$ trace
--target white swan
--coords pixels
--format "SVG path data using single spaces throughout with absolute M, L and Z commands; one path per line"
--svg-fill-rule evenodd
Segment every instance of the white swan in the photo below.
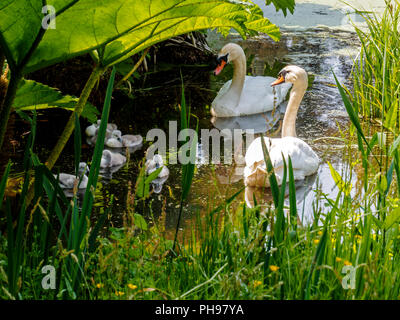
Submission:
M 114 130 L 111 137 L 105 141 L 105 145 L 112 148 L 133 147 L 135 147 L 141 145 L 143 141 L 143 139 L 141 135 L 122 135 L 121 131 L 119 130 Z
M 126 163 L 126 157 L 118 153 L 114 153 L 109 150 L 103 150 L 100 166 L 102 168 L 109 168 L 119 166 L 121 166 Z
M 97 132 L 100 127 L 101 121 L 102 120 L 98 120 L 97 123 L 94 123 L 86 128 L 85 132 L 88 137 L 92 137 L 97 135 Z M 107 131 L 111 131 L 117 130 L 117 126 L 116 125 L 112 123 L 108 123 L 107 126 Z
M 282 154 L 284 155 L 286 163 L 288 164 L 288 156 L 290 156 L 292 161 L 293 171 L 295 180 L 301 180 L 317 171 L 320 159 L 307 143 L 296 137 L 296 130 L 295 125 L 297 112 L 308 85 L 308 79 L 306 71 L 299 67 L 295 66 L 288 66 L 279 73 L 279 78 L 272 85 L 274 86 L 286 82 L 292 83 L 293 87 L 290 93 L 290 98 L 283 122 L 282 131 L 282 138 L 273 139 L 264 137 L 265 143 L 268 149 L 272 165 L 273 165 L 278 184 L 282 184 L 284 164 L 283 163 Z M 246 166 L 244 172 L 244 181 L 246 186 L 255 187 L 269 186 L 268 174 L 264 160 L 261 137 L 259 137 L 250 144 L 245 156 Z
M 86 172 L 90 170 L 88 166 L 85 162 L 81 162 L 79 165 L 78 173 L 78 177 L 72 174 L 60 173 L 59 176 L 59 184 L 61 188 L 66 189 L 73 189 L 75 184 L 75 181 L 78 181 L 79 185 L 78 186 L 79 189 L 83 189 L 87 187 L 88 179 Z M 57 179 L 57 174 L 53 176 Z M 79 180 L 81 180 L 80 182 L 79 184 Z
M 278 106 L 285 98 L 291 84 L 286 84 L 275 89 L 276 93 L 274 95 L 274 89 L 269 85 L 277 79 L 271 77 L 257 76 L 246 76 L 246 58 L 243 49 L 238 45 L 233 43 L 229 43 L 222 48 L 217 59 L 218 66 L 215 70 L 216 76 L 221 72 L 225 65 L 231 62 L 234 64 L 234 72 L 233 79 L 225 83 L 212 103 L 211 114 L 216 117 L 228 117 L 241 116 L 260 113 L 273 110 L 274 106 Z
M 162 167 L 162 169 L 156 179 L 155 179 L 151 182 L 153 186 L 153 191 L 156 193 L 160 193 L 162 189 L 162 186 L 168 178 L 169 174 L 169 170 L 164 164 L 161 155 L 157 154 L 152 157 L 153 158 L 146 161 L 145 166 L 146 170 L 146 174 L 149 175 L 156 170 L 161 167 Z

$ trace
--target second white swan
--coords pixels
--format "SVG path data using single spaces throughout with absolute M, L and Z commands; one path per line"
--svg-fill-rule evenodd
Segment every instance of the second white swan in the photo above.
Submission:
M 287 164 L 289 155 L 292 161 L 294 180 L 301 180 L 314 173 L 318 170 L 320 160 L 318 156 L 307 143 L 296 137 L 296 128 L 295 123 L 299 106 L 308 86 L 308 77 L 305 70 L 296 66 L 287 66 L 279 74 L 279 78 L 270 85 L 275 86 L 287 82 L 292 83 L 293 87 L 290 93 L 290 98 L 284 118 L 282 129 L 282 138 L 277 138 L 273 139 L 264 137 L 264 140 L 269 153 L 271 162 L 279 185 L 283 184 L 282 183 L 284 172 L 284 165 L 282 153 Z M 244 181 L 246 186 L 255 187 L 260 187 L 269 186 L 268 173 L 264 159 L 261 136 L 250 144 L 245 156 L 246 166 L 244 172 Z

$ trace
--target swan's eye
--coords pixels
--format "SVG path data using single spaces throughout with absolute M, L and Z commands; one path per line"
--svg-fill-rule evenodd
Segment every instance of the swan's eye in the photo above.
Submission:
M 290 71 L 286 70 L 282 70 L 279 74 L 279 76 L 280 76 L 284 78 L 286 78 L 287 75 L 290 74 Z

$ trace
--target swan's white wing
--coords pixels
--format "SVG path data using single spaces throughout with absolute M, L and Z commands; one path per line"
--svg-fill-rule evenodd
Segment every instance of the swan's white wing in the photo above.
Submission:
M 293 171 L 295 180 L 301 180 L 317 171 L 319 164 L 319 158 L 309 145 L 297 138 L 293 137 L 287 137 L 279 139 L 272 139 L 264 137 L 266 144 L 278 183 L 282 183 L 284 165 L 282 155 L 282 153 L 288 165 L 288 157 L 290 156 L 292 161 Z M 262 149 L 261 138 L 257 138 L 252 143 L 247 150 L 245 158 L 246 162 L 246 167 L 244 172 L 245 184 L 251 186 L 268 186 L 269 182 L 267 178 L 267 172 Z
M 264 157 L 262 147 L 261 137 L 258 137 L 252 142 L 246 152 L 245 158 L 246 166 L 250 167 L 255 163 L 260 161 L 264 161 Z M 270 151 L 271 145 L 271 140 L 274 140 L 267 137 L 264 137 L 264 141 L 269 152 Z
M 235 130 L 233 129 L 249 130 L 247 129 L 254 130 L 254 133 L 262 133 L 266 132 L 272 128 L 279 120 L 281 115 L 279 110 L 279 112 L 268 112 L 238 117 L 220 118 L 222 117 L 213 117 L 211 120 L 212 124 L 219 130 L 228 129 Z
M 73 188 L 76 179 L 75 175 L 68 174 L 64 173 L 60 173 L 59 176 L 59 182 L 61 187 L 64 188 Z M 57 179 L 57 175 L 55 175 L 56 180 Z
M 275 87 L 276 94 L 273 93 L 273 89 L 270 84 L 277 79 L 276 78 L 259 76 L 254 77 L 246 75 L 243 89 L 238 103 L 239 93 L 229 90 L 232 81 L 230 80 L 223 85 L 212 103 L 212 112 L 213 116 L 222 117 L 226 117 L 241 116 L 261 113 L 273 110 L 274 105 L 277 106 L 285 100 L 287 93 L 291 86 L 291 84 L 285 84 Z M 273 102 L 276 97 L 276 103 Z
M 239 115 L 236 110 L 237 102 L 238 97 L 229 93 L 234 93 L 229 91 L 230 86 L 233 80 L 229 80 L 222 86 L 217 95 L 213 101 L 211 111 L 212 115 L 218 117 L 231 117 Z
M 246 76 L 244 86 L 237 109 L 240 115 L 253 114 L 269 111 L 273 110 L 274 106 L 276 107 L 284 101 L 287 93 L 291 86 L 291 84 L 284 84 L 274 87 L 276 88 L 271 87 L 271 83 L 276 80 L 276 78 L 259 76 L 256 77 Z M 274 90 L 277 92 L 274 95 Z
M 271 139 L 272 143 L 270 151 L 271 162 L 272 162 L 276 175 L 282 178 L 284 165 L 282 155 L 285 157 L 286 164 L 288 164 L 289 155 L 292 161 L 293 171 L 295 180 L 301 180 L 305 177 L 316 172 L 318 168 L 320 159 L 319 158 L 309 145 L 300 139 L 295 137 L 287 137 L 279 139 Z
M 224 84 L 219 91 L 215 99 L 214 100 L 214 101 L 217 100 L 223 96 L 228 90 L 232 82 L 232 80 L 230 80 L 225 83 Z

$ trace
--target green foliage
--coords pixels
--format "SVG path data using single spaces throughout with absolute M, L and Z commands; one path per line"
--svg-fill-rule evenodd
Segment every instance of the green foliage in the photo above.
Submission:
M 189 153 L 189 159 L 188 163 L 182 164 L 182 177 L 181 184 L 182 190 L 180 198 L 180 205 L 178 218 L 176 227 L 175 232 L 175 236 L 172 251 L 174 251 L 176 246 L 179 229 L 183 210 L 184 201 L 187 200 L 192 183 L 195 171 L 196 153 L 197 144 L 198 140 L 198 128 L 199 122 L 197 116 L 196 119 L 197 121 L 196 126 L 195 135 L 192 139 L 189 147 L 187 150 L 183 151 L 181 146 L 180 152 L 184 153 L 184 152 Z M 183 81 L 182 79 L 181 92 L 181 106 L 180 110 L 181 130 L 186 130 L 190 128 L 190 119 L 191 115 L 190 111 L 190 107 L 187 106 L 186 101 Z M 188 137 L 186 141 L 186 145 L 190 143 L 190 138 Z
M 268 5 L 272 4 L 275 6 L 276 10 L 277 11 L 282 10 L 285 16 L 287 15 L 287 10 L 289 10 L 292 14 L 294 13 L 295 5 L 295 0 L 266 0 L 266 4 Z
M 45 85 L 32 80 L 27 80 L 23 79 L 19 84 L 13 104 L 13 110 L 17 111 L 21 110 L 24 111 L 28 111 L 60 107 L 61 108 L 73 111 L 78 101 L 78 98 L 67 95 L 63 95 L 59 90 Z M 81 115 L 92 122 L 96 122 L 96 117 L 99 113 L 95 107 L 89 103 L 86 103 Z
M 109 212 L 107 208 L 92 229 L 89 224 L 105 132 L 115 71 L 112 72 L 103 109 L 100 135 L 91 164 L 90 179 L 81 208 L 76 195 L 68 202 L 54 177 L 33 152 L 36 131 L 35 112 L 32 119 L 23 114 L 33 125 L 24 158 L 24 180 L 19 198 L 12 204 L 5 191 L 9 179 L 10 163 L 0 181 L 0 209 L 6 218 L 6 235 L 0 235 L 0 298 L 8 299 L 220 299 L 398 299 L 400 286 L 400 199 L 400 164 L 398 150 L 400 140 L 397 127 L 391 121 L 393 113 L 387 108 L 377 132 L 371 132 L 369 124 L 359 119 L 367 100 L 362 90 L 356 84 L 352 97 L 336 79 L 337 85 L 352 125 L 345 150 L 350 164 L 346 176 L 330 164 L 331 173 L 338 187 L 337 195 L 324 194 L 317 187 L 311 214 L 314 221 L 310 226 L 297 224 L 298 211 L 296 201 L 292 162 L 290 158 L 284 163 L 285 171 L 282 186 L 278 186 L 272 170 L 266 146 L 262 143 L 273 197 L 273 206 L 255 202 L 253 209 L 240 202 L 235 211 L 232 203 L 241 193 L 233 194 L 219 204 L 202 213 L 194 212 L 197 216 L 195 227 L 186 226 L 176 256 L 168 255 L 177 245 L 154 219 L 149 221 L 130 207 L 132 221 L 121 228 L 109 228 L 109 234 L 98 236 Z M 382 60 L 365 58 L 381 72 L 386 94 L 377 95 L 378 101 L 386 101 L 390 97 L 387 89 L 399 86 L 392 68 L 386 69 L 392 56 L 392 48 L 386 38 L 386 52 L 381 51 Z M 57 289 L 46 291 L 41 288 L 41 265 L 52 264 L 58 272 Z M 194 166 L 183 167 L 182 181 L 181 210 L 188 197 L 194 173 Z M 342 285 L 344 266 L 353 267 L 356 272 L 356 289 L 345 289 Z M 36 178 L 32 211 L 25 210 L 25 198 L 31 174 Z M 181 124 L 184 129 L 190 126 L 190 108 L 186 104 L 182 89 Z M 80 157 L 80 129 L 77 118 L 74 114 L 75 132 L 75 167 Z M 351 187 L 354 169 L 361 162 L 359 180 L 363 182 L 358 193 Z M 145 195 L 146 180 L 142 179 L 136 191 L 141 189 Z M 289 204 L 285 200 L 285 189 L 289 187 Z M 358 145 L 358 154 L 352 147 L 354 138 Z M 363 43 L 370 34 L 359 34 Z M 15 62 L 19 63 L 21 56 L 15 55 Z M 18 4 L 9 0 L 10 7 Z M 395 136 L 392 140 L 388 128 Z M 384 19 L 378 26 L 386 25 Z M 388 14 L 397 13 L 394 8 Z
M 150 1 L 118 0 L 57 1 L 54 5 L 57 14 L 56 21 L 56 29 L 41 29 L 42 18 L 42 2 L 38 0 L 33 2 L 28 11 L 22 1 L 7 0 L 6 4 L 0 8 L 0 20 L 1 44 L 12 67 L 19 66 L 24 67 L 24 74 L 96 49 L 96 55 L 102 65 L 107 66 L 123 60 L 153 44 L 180 34 L 202 29 L 222 27 L 233 27 L 243 36 L 253 32 L 263 32 L 269 35 L 276 41 L 279 37 L 279 29 L 262 16 L 259 9 L 255 11 L 256 6 L 249 3 L 238 4 L 230 1 L 180 0 L 154 0 Z
M 359 57 L 355 63 L 353 72 L 354 88 L 354 99 L 361 115 L 366 118 L 379 118 L 383 123 L 385 128 L 390 130 L 395 133 L 398 133 L 400 128 L 399 117 L 399 107 L 400 101 L 399 97 L 400 79 L 400 2 L 396 0 L 391 4 L 388 3 L 386 10 L 381 17 L 371 13 L 358 12 L 364 19 L 368 27 L 367 32 L 355 26 L 356 31 L 361 42 L 361 49 Z
M 251 3 L 239 3 L 226 0 L 148 0 L 144 1 L 130 0 L 88 0 L 84 1 L 62 0 L 53 3 L 56 13 L 55 28 L 42 28 L 42 20 L 49 22 L 49 16 L 42 14 L 42 8 L 45 3 L 39 0 L 33 1 L 27 10 L 24 1 L 8 0 L 0 7 L 0 46 L 6 57 L 11 70 L 10 85 L 0 115 L 0 149 L 2 145 L 7 124 L 19 83 L 24 75 L 47 66 L 90 52 L 97 65 L 87 83 L 75 111 L 80 115 L 94 85 L 92 80 L 97 80 L 102 71 L 159 42 L 185 33 L 212 28 L 220 28 L 225 31 L 233 27 L 244 37 L 262 32 L 268 35 L 276 42 L 280 37 L 279 29 L 263 16 L 259 7 Z M 47 162 L 52 167 L 73 131 L 74 118 L 71 118 Z
M 5 210 L 7 225 L 7 288 L 4 288 L 10 297 L 17 298 L 62 298 L 76 298 L 79 284 L 86 281 L 82 268 L 85 252 L 87 248 L 92 252 L 96 246 L 96 239 L 107 214 L 105 213 L 90 232 L 88 226 L 93 203 L 93 195 L 96 189 L 98 173 L 106 129 L 106 125 L 101 125 L 98 133 L 100 138 L 97 143 L 91 165 L 88 184 L 84 197 L 81 210 L 78 205 L 78 195 L 75 190 L 71 201 L 67 200 L 58 183 L 58 178 L 54 177 L 47 167 L 40 162 L 37 155 L 33 152 L 36 118 L 31 119 L 26 115 L 32 126 L 31 135 L 27 144 L 24 159 L 24 174 L 23 185 L 17 206 L 18 210 L 17 220 L 14 227 L 14 216 L 11 207 L 11 200 L 8 196 L 3 200 L 4 191 L 10 168 L 9 164 L 0 184 L 1 205 L 6 204 Z M 59 290 L 47 293 L 40 287 L 41 279 L 40 266 L 50 264 L 57 268 L 61 278 L 57 283 Z M 102 115 L 102 123 L 107 124 L 111 100 L 111 94 L 114 82 L 115 70 L 113 70 L 109 83 Z M 81 135 L 78 118 L 76 116 L 75 137 L 75 166 L 76 171 L 80 161 Z M 33 172 L 35 177 L 33 206 L 32 211 L 26 210 L 26 200 L 30 179 Z M 26 281 L 34 281 L 27 286 Z
M 146 177 L 145 166 L 143 165 L 140 170 L 139 175 L 137 180 L 136 195 L 141 199 L 145 199 L 149 197 L 150 195 L 150 185 L 152 181 L 156 179 L 162 170 L 162 167 L 161 167 L 157 169 L 147 176 Z

